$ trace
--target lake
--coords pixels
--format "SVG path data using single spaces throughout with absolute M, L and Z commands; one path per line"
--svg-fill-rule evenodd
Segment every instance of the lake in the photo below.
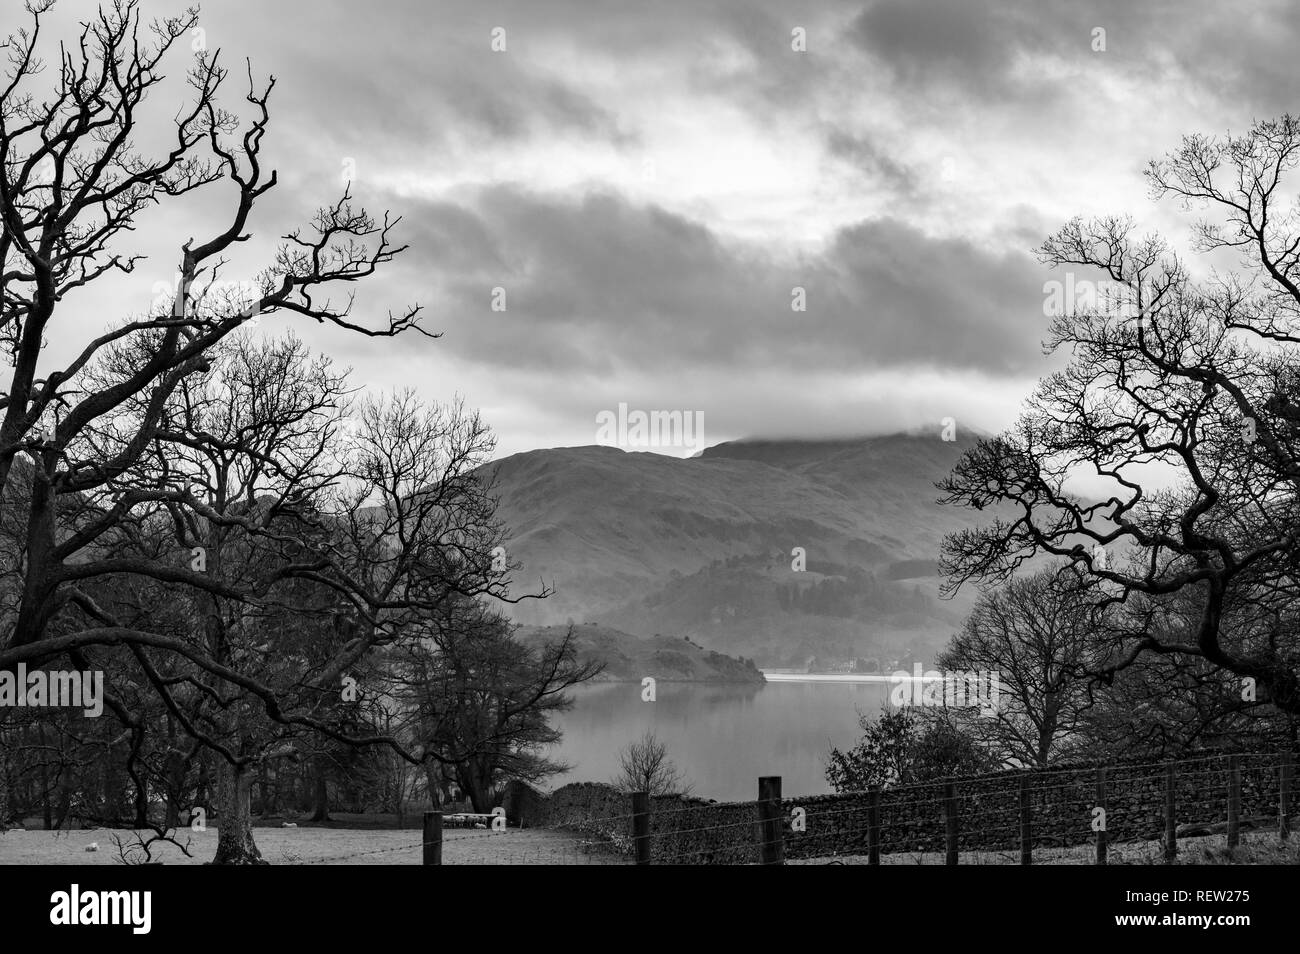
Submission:
M 584 686 L 574 691 L 575 707 L 557 718 L 565 739 L 548 754 L 573 766 L 572 771 L 547 782 L 552 787 L 572 781 L 609 781 L 617 772 L 619 750 L 651 729 L 667 747 L 669 757 L 686 776 L 695 795 L 727 801 L 755 799 L 759 775 L 781 775 L 786 795 L 819 794 L 831 791 L 823 775 L 828 747 L 850 748 L 860 737 L 858 709 L 876 718 L 889 695 L 888 681 L 863 682 L 847 677 L 800 677 L 772 674 L 764 686 L 746 686 L 659 682 L 655 702 L 642 702 L 640 683 L 607 683 Z

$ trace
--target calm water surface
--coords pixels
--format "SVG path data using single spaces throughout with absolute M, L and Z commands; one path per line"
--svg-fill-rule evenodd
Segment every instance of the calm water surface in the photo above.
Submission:
M 659 682 L 655 702 L 642 702 L 640 683 L 597 684 L 574 691 L 575 707 L 557 719 L 565 739 L 549 753 L 574 767 L 568 774 L 550 780 L 551 787 L 571 781 L 608 781 L 617 771 L 618 751 L 650 729 L 667 745 L 670 757 L 693 785 L 693 794 L 721 800 L 749 800 L 755 797 L 759 775 L 781 775 L 784 794 L 816 794 L 831 791 L 823 776 L 829 746 L 849 747 L 859 739 L 858 710 L 877 716 L 890 691 L 887 682 L 781 681 L 753 687 Z

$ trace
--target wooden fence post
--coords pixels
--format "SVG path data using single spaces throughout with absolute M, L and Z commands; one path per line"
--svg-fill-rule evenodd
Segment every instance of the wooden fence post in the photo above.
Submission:
M 949 782 L 944 785 L 944 802 L 946 855 L 945 864 L 950 865 L 958 865 L 958 821 L 956 791 L 955 783 Z
M 1171 864 L 1176 860 L 1177 852 L 1176 791 L 1177 779 L 1175 763 L 1171 762 L 1165 768 L 1164 826 L 1165 830 L 1164 845 L 1164 859 L 1166 863 Z
M 759 790 L 758 811 L 761 842 L 761 865 L 784 865 L 784 842 L 782 830 L 781 807 L 781 776 L 766 776 L 759 778 Z
M 632 793 L 633 825 L 633 831 L 635 854 L 635 863 L 639 865 L 647 865 L 651 864 L 650 813 L 650 794 L 645 791 Z
M 1020 843 L 1021 865 L 1032 865 L 1032 843 L 1030 781 L 1029 775 L 1025 773 L 1020 776 L 1019 786 L 1020 832 Z
M 1279 839 L 1284 842 L 1288 840 L 1290 833 L 1290 801 L 1294 764 L 1294 752 L 1287 750 L 1282 753 L 1280 772 L 1279 797 Z
M 1102 810 L 1100 817 L 1101 824 L 1096 833 L 1096 865 L 1106 865 L 1108 849 L 1107 830 L 1109 822 L 1106 810 L 1106 768 L 1098 768 L 1096 772 L 1096 787 L 1095 796 L 1096 806 Z
M 1240 757 L 1232 754 L 1229 758 L 1229 774 L 1227 816 L 1227 848 L 1232 849 L 1238 847 L 1240 838 L 1239 834 L 1241 799 L 1241 780 Z
M 439 811 L 426 811 L 423 817 L 423 865 L 442 865 L 443 826 L 443 814 Z
M 879 786 L 872 786 L 868 793 L 868 865 L 880 865 L 880 848 L 881 842 L 880 819 L 880 801 L 881 791 Z

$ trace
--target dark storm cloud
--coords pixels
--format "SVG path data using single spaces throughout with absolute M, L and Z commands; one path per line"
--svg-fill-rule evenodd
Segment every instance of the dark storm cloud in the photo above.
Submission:
M 318 0 L 210 5 L 202 11 L 207 40 L 233 69 L 226 104 L 241 107 L 244 56 L 257 77 L 278 77 L 266 154 L 282 185 L 258 204 L 255 239 L 239 251 L 251 271 L 267 261 L 276 239 L 339 194 L 342 168 L 356 165 L 351 187 L 359 204 L 405 216 L 394 237 L 410 250 L 358 290 L 356 316 L 371 325 L 417 301 L 442 340 L 394 342 L 305 329 L 371 385 L 413 384 L 433 398 L 458 389 L 495 414 L 510 447 L 555 443 L 539 406 L 573 409 L 636 384 L 647 406 L 674 406 L 684 377 L 708 383 L 710 420 L 735 419 L 735 433 L 761 433 L 765 416 L 816 425 L 872 385 L 910 414 L 933 396 L 935 378 L 996 392 L 1008 414 L 1023 395 L 1020 385 L 1047 369 L 1040 352 L 1043 271 L 1027 252 L 1075 212 L 1144 212 L 1139 167 L 1189 133 L 1235 131 L 1300 104 L 1300 76 L 1293 66 L 1300 39 L 1300 4 L 1040 0 L 697 0 L 604 4 L 581 0 Z M 205 195 L 138 238 L 156 257 L 129 282 L 123 314 L 148 301 L 152 281 L 171 278 L 179 244 L 227 204 Z M 56 9 L 64 22 L 91 14 L 94 0 L 63 0 Z M 190 0 L 144 0 L 148 16 L 176 13 Z M 791 287 L 807 290 L 808 312 L 790 311 Z M 492 53 L 489 33 L 504 27 L 509 52 Z M 789 48 L 795 26 L 807 28 L 807 54 Z M 491 312 L 491 290 L 506 289 L 508 311 Z M 1091 30 L 1105 28 L 1107 52 L 1093 53 Z M 646 159 L 658 162 L 659 177 L 647 186 L 641 174 Z M 98 329 L 104 309 L 97 300 L 85 320 Z M 183 81 L 184 50 L 169 72 Z
M 834 296 L 836 323 L 848 332 L 860 360 L 870 361 L 872 352 L 883 352 L 881 362 L 980 370 L 997 374 L 1023 374 L 1042 362 L 1042 269 L 1028 255 L 1012 252 L 998 254 L 965 239 L 933 238 L 896 219 L 868 221 L 841 231 L 825 261 L 826 283 Z
M 1295 67 L 1300 40 L 1300 5 L 1284 0 L 1240 6 L 1229 4 L 1205 5 L 1202 17 L 1193 17 L 1171 5 L 1149 24 L 1151 36 L 1165 36 L 1164 46 L 1184 76 L 1200 86 L 1200 92 L 1236 104 L 1243 127 L 1247 121 L 1300 111 L 1300 73 Z
M 471 206 L 417 205 L 408 209 L 415 249 L 445 250 L 444 258 L 413 252 L 408 280 L 442 290 L 430 303 L 430 323 L 447 332 L 445 346 L 472 359 L 530 368 L 565 368 L 577 373 L 601 373 L 627 365 L 713 365 L 737 370 L 786 367 L 808 371 L 911 365 L 1021 374 L 1040 356 L 1042 272 L 1027 255 L 994 254 L 969 241 L 928 237 L 901 220 L 870 221 L 840 231 L 822 254 L 779 257 L 756 245 L 722 241 L 708 227 L 652 206 L 635 206 L 610 193 L 569 199 L 498 188 L 485 191 Z M 490 310 L 492 288 L 505 288 L 507 312 Z M 792 287 L 806 289 L 807 312 L 792 311 Z
M 1025 30 L 1040 36 L 1041 27 L 1023 4 L 996 4 L 954 3 L 947 0 L 887 0 L 871 4 L 855 19 L 850 36 L 874 57 L 889 66 L 906 85 L 923 85 L 944 79 L 976 96 L 997 91 L 1006 81 L 1021 43 L 1026 42 Z
M 542 72 L 520 57 L 489 50 L 487 29 L 467 36 L 462 32 L 442 38 L 435 55 L 422 43 L 381 42 L 387 32 L 402 28 L 390 23 L 370 38 L 380 38 L 372 52 L 373 59 L 386 63 L 384 70 L 349 71 L 331 70 L 325 52 L 309 54 L 315 60 L 304 72 L 324 82 L 310 89 L 311 98 L 329 101 L 333 113 L 344 120 L 317 130 L 302 129 L 304 135 L 323 133 L 335 140 L 363 138 L 406 155 L 413 149 L 438 150 L 452 140 L 489 143 L 522 142 L 538 137 L 558 134 L 591 136 L 621 143 L 629 139 L 614 114 L 559 77 Z
M 1039 102 L 1068 106 L 1070 98 L 1089 99 L 1099 95 L 1090 69 L 1115 70 L 1156 83 L 1178 82 L 1214 98 L 1240 99 L 1252 117 L 1261 107 L 1267 113 L 1296 108 L 1297 76 L 1291 66 L 1300 32 L 1300 7 L 1284 2 L 1229 4 L 1167 0 L 1139 3 L 1111 0 L 1081 4 L 1070 0 L 963 2 L 959 0 L 872 0 L 854 20 L 850 36 L 874 60 L 887 66 L 900 86 L 913 89 L 940 89 L 983 104 L 993 111 L 1023 111 Z M 1050 76 L 1039 70 L 1023 68 L 1027 62 L 1064 64 L 1067 72 Z M 1093 29 L 1105 29 L 1105 52 L 1093 51 Z M 998 103 L 989 97 L 1015 97 Z

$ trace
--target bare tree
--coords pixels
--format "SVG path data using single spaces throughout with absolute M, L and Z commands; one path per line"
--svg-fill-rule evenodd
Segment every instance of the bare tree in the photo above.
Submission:
M 181 563 L 216 580 L 227 592 L 243 594 L 240 598 L 186 589 L 178 593 L 185 611 L 184 638 L 222 666 L 237 670 L 279 700 L 279 709 L 320 716 L 319 690 L 310 683 L 314 667 L 341 650 L 336 618 L 342 608 L 335 590 L 297 574 L 295 567 L 321 563 L 331 535 L 320 505 L 339 473 L 329 449 L 346 408 L 347 384 L 327 358 L 310 359 L 301 343 L 291 336 L 257 342 L 242 334 L 227 339 L 213 351 L 208 373 L 183 382 L 162 416 L 161 440 L 137 464 L 141 484 L 159 481 L 175 471 L 191 475 L 190 492 L 199 503 L 192 508 L 170 504 L 161 509 L 164 520 L 136 524 L 156 533 L 165 527 L 172 548 L 178 548 Z M 251 783 L 263 760 L 289 751 L 307 727 L 269 718 L 262 697 L 239 683 L 133 645 L 128 647 L 146 678 L 188 732 L 218 753 L 215 806 L 220 818 L 216 862 L 229 864 L 258 859 L 249 816 Z M 155 605 L 135 606 L 135 617 L 147 624 L 158 618 Z M 134 553 L 160 546 L 161 539 L 132 540 Z M 131 537 L 120 527 L 117 538 Z
M 1052 320 L 1047 346 L 1071 354 L 1067 368 L 1043 379 L 1014 428 L 969 450 L 943 485 L 944 500 L 997 513 L 992 524 L 948 538 L 943 563 L 954 587 L 970 580 L 999 581 L 1036 554 L 1065 557 L 1095 577 L 1116 613 L 1120 647 L 1102 674 L 1109 676 L 1145 653 L 1201 657 L 1257 687 L 1259 699 L 1291 713 L 1300 712 L 1300 637 L 1296 609 L 1300 501 L 1300 229 L 1284 183 L 1300 156 L 1300 120 L 1288 116 L 1258 123 L 1242 137 L 1186 136 L 1180 149 L 1148 167 L 1153 192 L 1210 208 L 1212 218 L 1194 227 L 1199 251 L 1238 251 L 1244 271 L 1198 283 L 1157 236 L 1138 236 L 1130 220 L 1072 221 L 1042 246 L 1042 260 L 1054 266 L 1085 269 L 1109 283 L 1115 294 L 1067 308 Z M 1100 482 L 1103 489 L 1084 500 L 1066 484 L 1079 476 Z M 1251 626 L 1224 626 L 1232 607 L 1253 609 Z M 1190 612 L 1168 600 L 1177 593 L 1189 594 Z
M 1028 577 L 1017 577 L 981 596 L 958 634 L 936 660 L 941 669 L 994 673 L 999 685 L 998 705 L 990 712 L 959 708 L 950 710 L 950 717 L 967 735 L 1021 765 L 1041 766 L 1072 756 L 1087 708 L 1091 705 L 1090 677 L 1104 662 L 1104 642 L 1098 638 L 1085 577 L 1068 567 L 1044 569 Z
M 612 781 L 612 785 L 625 792 L 648 792 L 651 796 L 668 795 L 685 795 L 690 793 L 691 787 L 668 755 L 667 746 L 648 729 L 642 737 L 621 749 L 619 755 L 619 771 Z
M 199 54 L 187 78 L 194 97 L 176 116 L 172 142 L 156 157 L 135 151 L 141 103 L 163 82 L 162 61 L 198 21 L 195 12 L 142 24 L 134 0 L 115 0 L 84 25 L 77 45 L 61 49 L 53 76 L 45 75 L 38 51 L 48 0 L 28 4 L 32 24 L 3 43 L 9 64 L 0 96 L 0 339 L 13 362 L 8 386 L 0 395 L 0 485 L 5 543 L 0 554 L 0 667 L 46 665 L 63 658 L 86 670 L 118 646 L 178 724 L 237 769 L 249 756 L 211 727 L 187 720 L 178 696 L 205 693 L 219 709 L 233 690 L 286 732 L 309 729 L 342 737 L 326 718 L 343 673 L 375 648 L 401 638 L 413 607 L 436 607 L 447 593 L 505 595 L 489 572 L 490 557 L 454 534 L 449 519 L 473 513 L 407 503 L 398 536 L 384 541 L 385 524 L 362 521 L 344 508 L 382 494 L 366 477 L 389 478 L 392 468 L 342 473 L 347 500 L 314 450 L 291 446 L 281 433 L 264 447 L 199 430 L 185 410 L 223 343 L 255 316 L 264 322 L 297 316 L 375 337 L 419 330 L 417 305 L 372 326 L 353 319 L 351 295 L 337 301 L 330 292 L 369 277 L 403 250 L 390 239 L 396 220 L 354 208 L 349 191 L 316 213 L 308 228 L 292 231 L 243 294 L 232 294 L 222 276 L 228 252 L 248 239 L 254 206 L 278 180 L 260 161 L 274 79 L 258 87 L 249 68 L 246 121 L 218 104 L 228 77 L 218 52 Z M 203 238 L 180 246 L 176 292 L 138 317 L 123 316 L 78 348 L 63 366 L 49 367 L 46 342 L 70 332 L 60 321 L 105 275 L 134 272 L 143 257 L 117 251 L 154 205 L 222 183 L 234 186 L 230 214 Z M 308 593 L 319 607 L 322 589 L 345 609 L 332 617 L 338 639 L 291 684 L 266 677 L 266 651 L 246 652 L 250 620 L 268 620 Z M 202 569 L 181 554 L 206 546 L 203 535 L 237 537 L 239 547 L 263 560 L 246 574 Z M 135 702 L 109 691 L 105 704 L 133 735 L 133 759 L 146 727 Z M 227 451 L 251 467 L 240 501 L 214 467 Z M 182 607 L 204 616 L 200 639 L 176 617 Z M 138 613 L 130 604 L 147 595 L 168 612 Z M 177 529 L 170 545 L 153 531 L 164 517 Z M 232 858 L 256 858 L 243 842 L 229 851 Z M 375 734 L 355 741 L 397 743 Z M 335 506 L 332 521 L 313 514 Z M 104 599 L 105 587 L 125 600 Z M 246 634 L 231 642 L 231 626 Z
M 560 741 L 561 733 L 551 718 L 573 706 L 570 690 L 597 675 L 604 665 L 578 659 L 572 627 L 561 640 L 532 649 L 515 638 L 513 624 L 478 601 L 457 601 L 430 627 L 428 640 L 407 644 L 393 657 L 384 678 L 391 692 L 408 706 L 412 742 L 426 761 L 430 795 L 438 802 L 443 788 L 439 778 L 452 778 L 478 812 L 489 810 L 502 784 L 514 778 L 535 783 L 568 767 L 545 756 L 546 748 Z
M 1104 684 L 1088 686 L 1091 704 L 1082 714 L 1080 732 L 1088 757 L 1101 759 L 1115 753 L 1141 753 L 1158 758 L 1178 758 L 1197 750 L 1230 748 L 1235 751 L 1254 745 L 1276 748 L 1295 745 L 1300 715 L 1280 710 L 1253 690 L 1251 684 L 1200 655 L 1146 653 L 1112 675 Z M 1220 624 L 1220 640 L 1232 647 L 1259 640 L 1274 624 L 1274 606 L 1256 602 L 1248 591 L 1235 587 Z M 1156 602 L 1145 600 L 1146 628 L 1164 632 L 1183 629 L 1198 616 L 1200 593 L 1188 589 Z M 1119 652 L 1133 621 L 1122 617 L 1116 634 L 1103 624 L 1096 627 L 1095 638 Z
M 29 4 L 33 26 L 10 37 L 4 45 L 10 64 L 0 103 L 0 335 L 13 361 L 9 384 L 0 397 L 0 487 L 21 531 L 21 586 L 0 652 L 0 666 L 37 661 L 97 644 L 170 645 L 162 636 L 93 619 L 53 636 L 50 622 L 71 610 L 86 582 L 112 574 L 143 575 L 234 598 L 213 576 L 159 561 L 101 556 L 95 544 L 145 504 L 195 507 L 188 474 L 177 473 L 154 487 L 123 485 L 120 480 L 163 435 L 164 409 L 186 379 L 209 369 L 211 349 L 254 316 L 298 315 L 373 335 L 391 336 L 416 326 L 417 307 L 372 331 L 350 320 L 348 306 L 331 302 L 329 287 L 365 279 L 402 250 L 390 241 L 391 220 L 379 222 L 352 206 L 348 194 L 316 214 L 310 231 L 293 231 L 258 280 L 259 293 L 239 308 L 204 300 L 230 248 L 245 240 L 254 203 L 277 183 L 259 161 L 273 81 L 246 94 L 255 116 L 239 136 L 240 119 L 218 106 L 216 98 L 228 75 L 216 53 L 199 55 L 189 77 L 195 99 L 176 118 L 174 145 L 153 159 L 132 150 L 138 105 L 162 81 L 161 60 L 197 20 L 194 12 L 142 26 L 134 2 L 118 0 L 85 26 L 75 49 L 61 51 L 51 95 L 41 100 L 27 88 L 42 71 L 37 49 L 46 2 Z M 237 194 L 229 219 L 202 242 L 188 241 L 180 250 L 179 287 L 169 307 L 119 322 L 84 345 L 63 368 L 40 368 L 47 337 L 63 333 L 56 320 L 106 274 L 134 271 L 142 257 L 111 251 L 154 205 L 222 181 L 233 183 Z M 136 358 L 93 381 L 89 369 L 111 366 L 113 350 Z M 71 509 L 80 512 L 76 532 L 69 534 L 59 519 Z M 127 413 L 133 400 L 142 414 Z M 130 427 L 115 426 L 124 415 Z

